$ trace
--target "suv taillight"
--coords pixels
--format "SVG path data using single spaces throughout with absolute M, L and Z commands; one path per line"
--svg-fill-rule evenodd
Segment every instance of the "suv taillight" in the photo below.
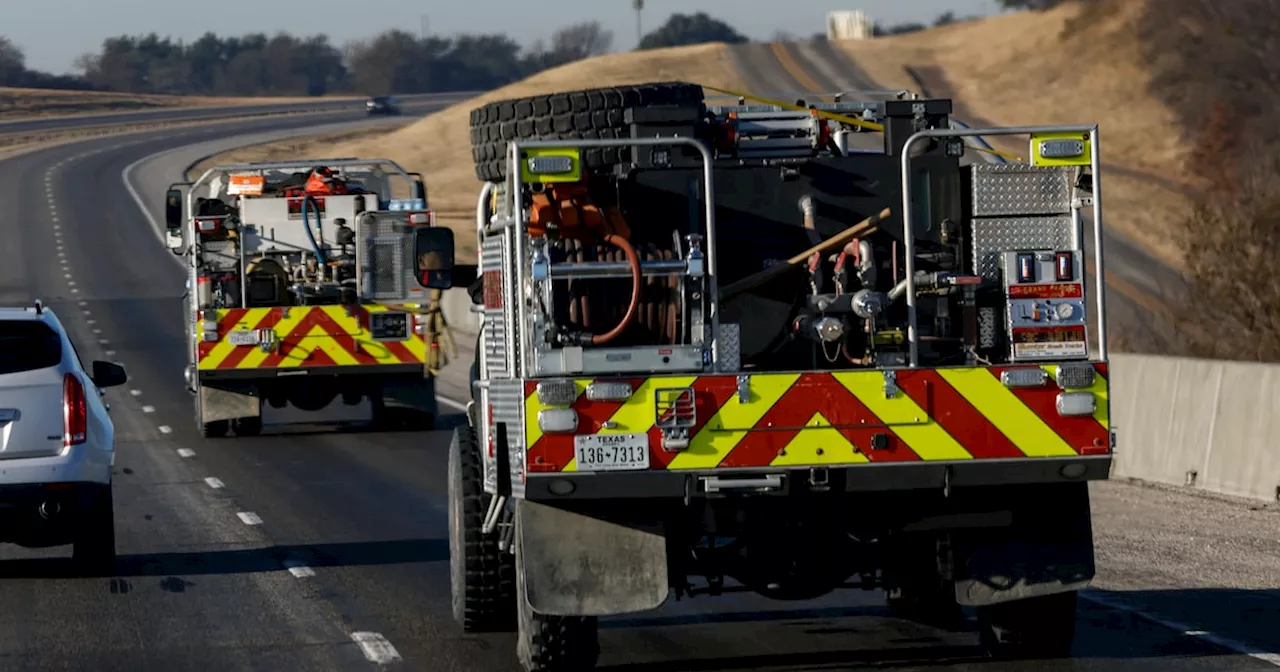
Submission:
M 84 443 L 87 437 L 87 403 L 84 387 L 76 375 L 68 372 L 64 377 L 63 395 L 64 427 L 64 435 L 63 439 L 64 447 L 68 447 Z

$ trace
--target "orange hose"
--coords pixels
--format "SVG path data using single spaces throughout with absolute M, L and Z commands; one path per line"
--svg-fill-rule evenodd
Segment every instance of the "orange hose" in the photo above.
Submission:
M 612 233 L 604 236 L 603 241 L 613 245 L 623 251 L 631 270 L 632 282 L 632 291 L 630 300 L 626 313 L 617 325 L 606 333 L 593 336 L 590 342 L 594 345 L 601 345 L 614 339 L 622 333 L 633 321 L 636 315 L 640 301 L 642 282 L 642 272 L 639 257 L 633 246 L 624 237 Z

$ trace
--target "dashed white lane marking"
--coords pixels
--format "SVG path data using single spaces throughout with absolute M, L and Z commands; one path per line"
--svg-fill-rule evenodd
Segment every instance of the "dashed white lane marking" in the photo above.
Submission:
M 225 484 L 219 479 L 215 477 L 206 477 L 204 480 L 206 484 L 210 487 L 214 489 L 221 489 L 225 487 Z
M 98 343 L 102 345 L 106 345 L 110 342 L 106 339 L 98 339 Z
M 262 520 L 256 513 L 243 511 L 236 514 L 244 524 L 252 526 L 262 524 Z
M 1280 668 L 1280 652 L 1263 650 L 1249 644 L 1219 636 L 1204 630 L 1195 629 L 1185 624 L 1159 617 L 1110 597 L 1082 591 L 1079 597 L 1108 608 L 1129 613 L 1184 635 L 1194 637 L 1239 654 L 1244 655 Z
M 96 320 L 92 319 L 88 319 L 87 322 L 87 324 L 92 325 L 96 324 Z
M 77 288 L 73 288 L 69 291 L 71 291 L 71 293 L 79 293 L 79 291 Z
M 115 350 L 107 349 L 109 350 L 105 350 L 105 354 L 108 356 L 115 356 L 116 352 Z
M 154 406 L 148 405 L 143 405 L 141 409 L 144 413 L 150 414 L 155 412 Z
M 295 560 L 285 560 L 283 564 L 288 571 L 296 578 L 306 578 L 315 576 L 315 571 L 305 564 Z
M 192 457 L 196 454 L 194 450 L 187 448 L 180 448 L 176 450 L 176 451 L 179 456 L 183 458 L 188 458 Z
M 169 426 L 165 425 L 160 425 L 158 428 L 159 431 L 164 434 L 168 434 L 172 432 L 172 430 Z M 109 354 L 115 354 L 111 351 L 108 351 Z M 188 448 L 183 450 L 189 450 Z M 194 454 L 193 450 L 191 454 Z
M 386 664 L 402 660 L 400 655 L 394 647 L 383 635 L 373 632 L 352 632 L 351 637 L 361 649 L 368 660 L 378 664 Z
M 92 330 L 94 334 L 100 334 L 102 333 L 101 329 L 97 328 L 95 328 Z
M 80 307 L 84 307 L 88 305 L 89 304 L 85 301 L 81 301 L 77 303 Z
M 64 277 L 68 279 L 72 278 L 72 275 L 69 273 L 64 273 Z
M 131 396 L 139 396 L 143 393 L 139 390 L 135 389 L 130 389 L 129 392 Z

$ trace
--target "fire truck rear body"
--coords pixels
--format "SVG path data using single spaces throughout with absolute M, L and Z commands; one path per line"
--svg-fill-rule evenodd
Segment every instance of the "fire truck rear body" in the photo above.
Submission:
M 186 191 L 184 230 L 171 230 L 171 247 L 189 251 L 188 333 L 191 340 L 187 382 L 195 397 L 197 423 L 207 435 L 221 435 L 233 423 L 238 434 L 255 433 L 265 424 L 364 423 L 385 418 L 387 408 L 401 408 L 428 422 L 437 414 L 432 374 L 436 338 L 425 329 L 431 290 L 413 282 L 413 231 L 433 225 L 420 181 L 389 160 L 345 160 L 252 164 L 211 168 Z M 408 198 L 392 198 L 392 186 L 411 193 Z
M 467 629 L 514 628 L 526 670 L 575 669 L 595 661 L 595 617 L 656 609 L 671 597 L 745 590 L 780 599 L 809 599 L 848 585 L 887 590 L 891 604 L 919 618 L 976 606 L 989 648 L 1058 652 L 1070 645 L 1076 593 L 1095 573 L 1087 482 L 1107 478 L 1114 444 L 1109 411 L 1101 249 L 1086 263 L 1082 213 L 1093 211 L 1092 244 L 1101 246 L 1097 127 L 952 129 L 948 100 L 822 101 L 797 112 L 784 105 L 710 104 L 676 84 L 654 84 L 488 104 L 471 117 L 478 173 L 487 178 L 477 209 L 481 283 L 472 294 L 481 315 L 480 359 L 468 427 L 457 430 L 451 450 L 451 537 L 455 614 Z M 1030 134 L 1031 163 L 961 163 L 967 136 Z M 543 117 L 583 135 L 582 139 L 535 140 Z M 883 129 L 883 149 L 856 149 L 859 126 Z M 627 129 L 602 128 L 618 107 Z

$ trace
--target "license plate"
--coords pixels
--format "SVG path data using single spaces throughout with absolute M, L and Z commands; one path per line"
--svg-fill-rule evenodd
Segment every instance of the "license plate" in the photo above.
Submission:
M 228 342 L 233 345 L 240 346 L 257 345 L 259 342 L 259 337 L 256 331 L 235 330 L 228 333 L 227 338 Z
M 574 437 L 576 463 L 579 471 L 645 470 L 650 466 L 649 441 L 647 433 L 637 434 L 608 434 L 580 435 Z

